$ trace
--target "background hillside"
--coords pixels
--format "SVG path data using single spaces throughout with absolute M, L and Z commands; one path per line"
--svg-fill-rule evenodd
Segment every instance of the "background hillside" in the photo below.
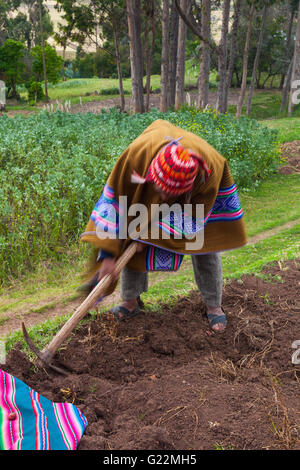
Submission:
M 63 22 L 61 14 L 55 7 L 56 3 L 56 0 L 49 0 L 44 2 L 47 6 L 52 21 L 54 26 L 54 31 L 58 31 L 58 24 Z M 221 10 L 213 12 L 212 31 L 213 36 L 216 41 L 220 39 L 221 28 L 222 14 Z M 70 59 L 75 58 L 77 45 L 75 44 L 69 43 L 66 50 L 66 57 Z M 86 42 L 85 47 L 85 52 L 95 52 L 95 45 L 92 43 Z M 55 42 L 53 38 L 51 38 L 47 41 L 56 48 L 58 54 L 62 55 L 62 49 Z

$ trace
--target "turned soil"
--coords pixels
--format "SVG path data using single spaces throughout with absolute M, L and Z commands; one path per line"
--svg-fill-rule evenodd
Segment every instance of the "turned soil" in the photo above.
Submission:
M 178 299 L 176 305 L 162 307 L 160 313 L 147 311 L 128 321 L 117 323 L 108 315 L 91 317 L 78 328 L 57 355 L 56 360 L 72 366 L 73 370 L 66 376 L 34 367 L 19 349 L 18 345 L 9 353 L 6 364 L 1 367 L 25 382 L 47 398 L 57 402 L 68 401 L 78 406 L 88 419 L 88 426 L 79 444 L 79 450 L 126 450 L 243 449 L 300 449 L 299 391 L 300 367 L 297 363 L 297 351 L 292 346 L 293 341 L 300 340 L 299 312 L 300 260 L 280 262 L 267 266 L 264 270 L 264 278 L 245 276 L 224 286 L 223 305 L 228 317 L 228 325 L 224 334 L 211 333 L 204 315 L 204 304 L 198 291 L 192 291 L 188 297 Z
M 285 143 L 281 147 L 282 153 L 282 157 L 286 160 L 286 164 L 278 170 L 281 174 L 285 174 L 300 173 L 300 140 L 296 140 L 294 141 Z

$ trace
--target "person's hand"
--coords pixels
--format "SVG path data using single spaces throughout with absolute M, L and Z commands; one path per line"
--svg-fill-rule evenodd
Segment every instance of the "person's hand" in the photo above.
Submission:
M 115 281 L 118 279 L 119 275 L 114 273 L 116 265 L 116 258 L 109 257 L 104 259 L 101 264 L 101 267 L 98 273 L 98 282 L 106 275 L 113 275 L 113 280 Z

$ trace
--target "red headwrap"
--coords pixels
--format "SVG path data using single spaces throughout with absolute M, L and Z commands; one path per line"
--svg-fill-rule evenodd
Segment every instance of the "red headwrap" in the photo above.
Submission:
M 163 192 L 174 195 L 178 195 L 189 192 L 192 188 L 200 166 L 204 172 L 204 179 L 206 180 L 210 174 L 210 171 L 202 157 L 201 157 L 194 152 L 181 146 L 177 141 L 173 141 L 164 147 L 151 162 L 147 174 L 145 178 L 140 177 L 135 171 L 132 175 L 131 180 L 133 183 L 142 184 L 146 182 L 151 182 L 157 185 Z

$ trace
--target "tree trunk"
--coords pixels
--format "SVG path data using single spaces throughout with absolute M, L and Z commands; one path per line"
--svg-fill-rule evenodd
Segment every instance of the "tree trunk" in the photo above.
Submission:
M 293 22 L 294 24 L 295 11 L 293 10 L 292 9 L 288 26 L 287 36 L 286 51 L 288 57 L 289 55 L 291 42 L 292 32 Z M 284 87 L 286 76 L 287 75 L 283 73 L 281 79 L 280 87 L 281 89 Z
M 198 98 L 197 107 L 204 110 L 208 103 L 209 91 L 210 61 L 210 47 L 207 42 L 202 42 L 202 59 L 200 65 L 198 84 Z M 210 39 L 211 31 L 211 0 L 203 0 L 202 5 L 201 33 L 205 38 Z
M 220 113 L 225 113 L 227 108 L 225 100 L 226 96 L 226 81 L 227 59 L 228 30 L 229 21 L 230 5 L 230 0 L 224 0 L 223 2 L 222 25 L 222 29 L 220 45 L 220 52 L 218 56 L 218 64 L 219 78 L 218 95 L 216 108 Z
M 186 24 L 180 16 L 179 22 L 178 39 L 177 66 L 176 73 L 176 81 L 175 104 L 175 109 L 178 109 L 185 101 L 184 91 L 185 73 L 185 57 L 186 39 L 186 35 L 187 29 Z M 185 13 L 187 9 L 187 0 L 180 0 L 180 7 Z
M 143 81 L 143 59 L 142 54 L 141 31 L 141 19 L 140 0 L 126 0 L 128 19 L 128 26 L 130 45 L 130 57 L 131 71 L 132 91 L 133 113 L 144 113 Z
M 12 98 L 18 101 L 19 99 L 20 101 L 20 96 L 17 90 L 17 85 L 14 79 L 11 79 L 11 98 Z
M 263 39 L 265 30 L 266 19 L 267 15 L 267 9 L 268 11 L 267 5 L 264 5 L 262 17 L 262 21 L 260 31 L 257 49 L 253 68 L 252 73 L 251 85 L 250 85 L 248 98 L 247 115 L 250 116 L 252 107 L 252 102 L 253 94 L 255 83 L 256 75 L 258 67 L 260 57 L 263 43 Z
M 43 66 L 44 76 L 44 82 L 45 94 L 45 98 L 46 102 L 49 102 L 48 90 L 47 77 L 46 61 L 45 54 L 45 47 L 43 30 L 42 17 L 42 0 L 40 0 L 39 2 L 39 6 L 40 26 L 41 35 L 42 51 Z
M 288 98 L 290 89 L 291 81 L 293 66 L 294 58 L 292 58 L 289 65 L 287 73 L 285 76 L 284 85 L 283 84 L 281 103 L 280 112 L 283 112 L 286 107 L 288 102 Z
M 162 23 L 162 47 L 161 70 L 161 86 L 160 107 L 160 111 L 164 113 L 168 111 L 168 83 L 169 61 L 169 43 L 168 39 L 169 33 L 169 0 L 163 0 Z
M 112 22 L 114 40 L 116 59 L 117 67 L 119 83 L 120 96 L 121 104 L 121 112 L 124 112 L 125 108 L 125 98 L 123 84 L 122 71 L 121 66 L 121 62 L 119 48 L 119 42 L 117 30 L 117 26 L 114 20 Z
M 295 83 L 296 81 L 300 81 L 300 3 L 299 1 L 298 15 L 296 35 L 294 53 L 293 68 L 292 72 L 291 85 L 291 89 L 289 101 L 288 114 L 290 116 L 292 115 L 294 106 L 295 106 L 293 89 L 295 88 L 299 89 L 299 85 L 297 88 Z
M 152 0 L 151 5 L 151 43 L 150 50 L 148 45 L 147 44 L 146 53 L 146 103 L 145 108 L 147 113 L 149 111 L 150 101 L 151 76 L 151 72 L 153 53 L 154 49 L 155 35 L 155 7 L 154 0 Z
M 168 107 L 174 107 L 175 103 L 176 78 L 177 51 L 178 45 L 178 34 L 179 16 L 175 4 L 175 0 L 172 0 L 171 13 L 170 18 L 170 22 L 171 28 L 170 26 L 169 43 L 169 75 L 168 98 Z
M 229 60 L 228 70 L 227 74 L 226 91 L 225 90 L 226 96 L 225 100 L 226 106 L 226 112 L 228 107 L 228 101 L 229 91 L 231 87 L 233 78 L 234 68 L 235 59 L 237 50 L 237 35 L 240 21 L 241 7 L 242 0 L 237 0 L 235 6 L 234 18 L 231 31 L 230 53 Z
M 242 113 L 242 109 L 246 92 L 247 80 L 248 64 L 248 60 L 250 41 L 253 17 L 255 9 L 255 5 L 254 0 L 252 0 L 252 4 L 250 10 L 248 24 L 247 34 L 245 44 L 243 62 L 243 75 L 241 87 L 240 94 L 237 106 L 236 117 L 238 118 L 240 117 Z

